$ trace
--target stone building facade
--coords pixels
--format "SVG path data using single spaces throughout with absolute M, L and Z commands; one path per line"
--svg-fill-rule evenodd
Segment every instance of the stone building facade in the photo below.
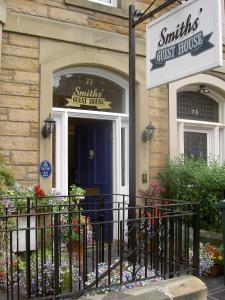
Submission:
M 131 0 L 119 0 L 107 5 L 111 1 L 76 0 L 0 0 L 0 38 L 1 52 L 0 87 L 0 150 L 8 166 L 12 171 L 17 181 L 26 186 L 39 183 L 48 188 L 54 187 L 67 194 L 69 183 L 80 183 L 76 176 L 78 163 L 82 158 L 78 157 L 78 150 L 70 145 L 70 139 L 75 133 L 74 128 L 81 128 L 80 123 L 91 123 L 90 127 L 97 126 L 97 121 L 110 120 L 110 133 L 112 137 L 110 167 L 105 165 L 111 172 L 111 193 L 128 193 L 128 143 L 127 130 L 129 113 L 127 109 L 128 93 L 128 8 Z M 149 180 L 156 178 L 164 165 L 165 159 L 168 155 L 173 156 L 184 149 L 178 145 L 182 132 L 181 127 L 185 128 L 187 122 L 182 123 L 176 114 L 177 93 L 185 87 L 196 92 L 200 84 L 207 85 L 211 92 L 222 103 L 225 95 L 224 68 L 171 84 L 150 90 L 145 90 L 145 23 L 137 26 L 137 127 L 136 134 L 137 156 L 137 188 L 147 188 Z M 87 113 L 86 108 L 64 107 L 55 105 L 55 92 L 62 82 L 62 78 L 69 78 L 73 75 L 76 80 L 82 80 L 81 74 L 86 74 L 86 81 L 94 79 L 107 85 L 113 90 L 112 83 L 122 88 L 121 100 L 125 108 L 118 111 L 92 112 L 89 105 Z M 56 119 L 56 135 L 46 139 L 40 134 L 44 121 L 50 113 Z M 151 120 L 156 128 L 154 139 L 150 142 L 144 143 L 141 138 L 142 132 Z M 45 160 L 49 161 L 53 170 L 51 176 L 45 178 L 40 175 L 39 164 Z M 146 0 L 135 0 L 136 9 L 145 10 L 152 1 Z M 214 130 L 219 130 L 223 136 L 223 129 L 207 126 Z M 164 1 L 157 0 L 154 5 L 158 5 Z M 76 170 L 70 166 L 76 161 Z M 147 183 L 142 177 L 147 173 Z

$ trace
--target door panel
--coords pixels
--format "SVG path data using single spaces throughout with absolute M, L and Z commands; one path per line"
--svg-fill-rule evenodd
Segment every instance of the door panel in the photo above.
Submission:
M 86 195 L 85 199 L 81 204 L 84 210 L 93 222 L 99 222 L 112 221 L 112 210 L 108 210 L 112 208 L 112 183 L 112 121 L 94 121 L 86 124 L 80 124 L 76 125 L 76 159 L 75 163 L 76 175 L 76 184 L 86 189 Z M 106 242 L 112 239 L 109 235 L 109 228 L 113 226 L 102 223 L 100 225 L 96 225 L 93 229 L 95 237 Z M 103 194 L 109 194 L 107 195 L 102 195 Z
M 88 157 L 88 152 L 90 148 L 90 137 L 88 128 L 83 127 L 85 128 L 78 128 L 80 129 L 76 131 L 76 154 L 77 152 L 76 158 L 76 162 L 75 162 L 77 167 L 76 170 L 76 184 L 81 186 L 84 187 L 90 183 L 91 181 L 91 176 L 89 164 L 90 164 Z
M 99 188 L 101 194 L 112 194 L 112 122 L 108 121 L 93 121 L 92 123 L 84 124 L 80 124 L 76 126 L 76 184 L 84 188 Z

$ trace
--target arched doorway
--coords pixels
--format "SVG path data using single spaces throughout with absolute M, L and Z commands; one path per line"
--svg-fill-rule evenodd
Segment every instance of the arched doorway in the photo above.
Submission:
M 53 186 L 63 194 L 67 194 L 69 186 L 73 184 L 79 185 L 87 190 L 91 193 L 111 194 L 112 193 L 122 193 L 126 194 L 128 191 L 128 105 L 127 82 L 122 78 L 110 72 L 96 68 L 78 67 L 80 68 L 69 68 L 54 73 L 53 96 L 53 107 L 52 112 L 56 120 L 56 134 L 53 142 L 53 165 L 55 165 L 55 174 L 53 174 Z

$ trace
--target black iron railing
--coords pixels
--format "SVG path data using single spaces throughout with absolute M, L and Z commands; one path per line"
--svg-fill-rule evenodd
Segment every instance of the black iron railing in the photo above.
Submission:
M 200 204 L 200 228 L 207 231 L 218 232 L 222 232 L 222 218 L 221 214 L 216 207 L 219 202 L 225 198 L 225 189 L 214 189 L 212 188 L 207 190 L 207 189 L 201 186 L 191 185 L 190 186 L 186 185 L 187 186 L 179 186 L 181 187 L 175 186 L 166 188 L 165 196 L 168 198 L 174 199 L 174 197 L 182 201 L 199 202 Z
M 61 297 L 65 295 L 72 295 L 77 298 L 84 294 L 99 290 L 108 291 L 128 286 L 135 282 L 162 280 L 183 274 L 198 274 L 199 262 L 199 204 L 178 201 L 140 198 L 136 199 L 139 205 L 132 207 L 128 207 L 129 197 L 124 195 L 93 195 L 82 197 L 59 197 L 3 199 L 0 201 L 4 211 L 0 218 L 0 293 L 8 299 L 24 297 L 28 298 L 37 297 Z M 134 219 L 128 219 L 129 209 L 133 210 Z M 131 238 L 136 242 L 130 244 Z

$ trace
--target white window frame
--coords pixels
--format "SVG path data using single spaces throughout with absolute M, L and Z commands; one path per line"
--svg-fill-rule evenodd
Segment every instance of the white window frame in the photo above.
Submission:
M 217 159 L 222 163 L 225 159 L 225 144 L 224 140 L 225 136 L 225 103 L 224 99 L 225 91 L 225 82 L 213 76 L 206 74 L 200 74 L 169 84 L 169 109 L 170 131 L 170 157 L 173 158 L 178 154 L 184 154 L 184 131 L 201 132 L 206 132 L 208 135 L 207 144 L 208 150 L 207 155 Z M 210 93 L 209 95 L 211 98 L 219 103 L 219 122 L 211 122 L 201 121 L 186 119 L 181 119 L 177 118 L 177 93 L 180 91 L 196 91 L 200 84 L 206 84 L 209 89 Z
M 207 156 L 213 155 L 212 154 L 213 151 L 212 146 L 212 138 L 213 138 L 212 134 L 212 130 L 208 129 L 207 131 L 205 128 L 202 129 L 198 127 L 190 127 L 186 124 L 183 122 L 178 121 L 179 123 L 183 123 L 183 126 L 179 126 L 179 128 L 181 128 L 184 130 L 180 130 L 179 134 L 181 135 L 180 141 L 181 139 L 182 141 L 180 145 L 180 153 L 184 153 L 184 134 L 185 132 L 196 133 L 206 133 L 207 135 Z
M 117 7 L 117 0 L 110 0 L 110 3 L 108 3 L 102 0 L 89 0 L 87 1 L 98 3 L 104 5 L 115 7 Z

